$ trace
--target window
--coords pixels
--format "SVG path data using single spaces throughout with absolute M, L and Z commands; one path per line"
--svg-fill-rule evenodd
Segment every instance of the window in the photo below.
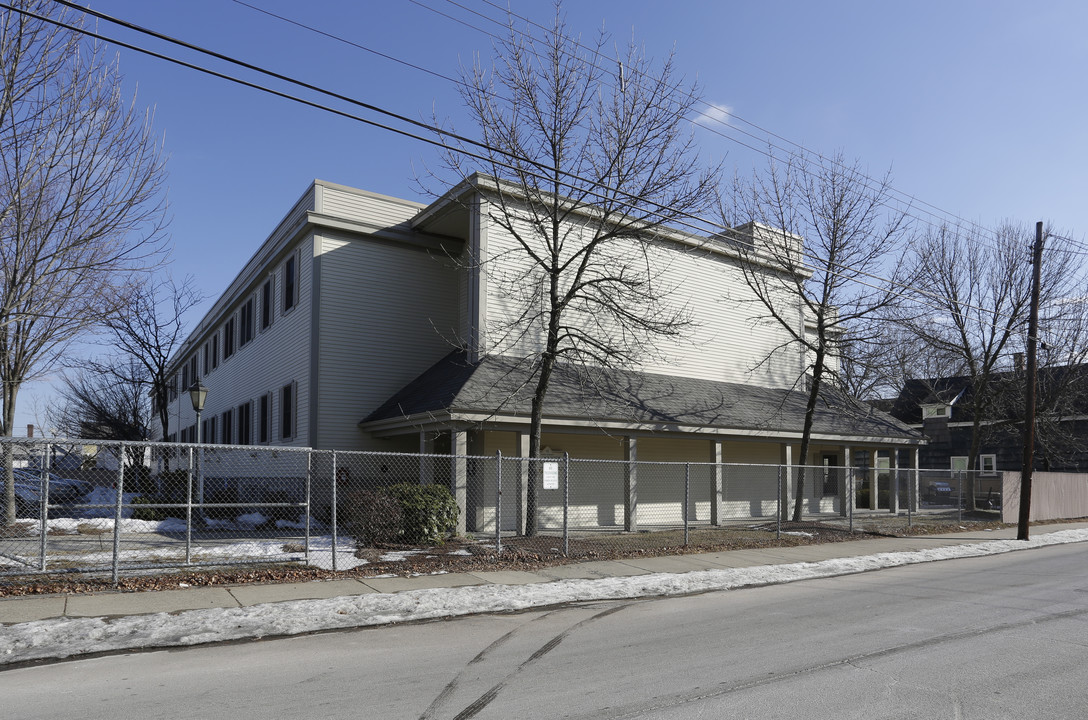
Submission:
M 273 282 L 270 277 L 261 288 L 261 329 L 262 331 L 270 327 L 273 317 Z
M 284 278 L 283 282 L 284 288 L 284 313 L 294 307 L 296 303 L 297 266 L 295 257 L 293 254 L 287 258 L 284 267 Z
M 266 394 L 261 396 L 259 400 L 258 439 L 260 443 L 269 443 L 271 435 L 271 394 Z
M 217 422 L 217 418 L 213 416 L 202 422 L 202 437 L 201 439 L 203 443 L 216 443 Z
M 224 360 L 233 355 L 234 351 L 235 327 L 235 319 L 233 316 L 226 321 L 224 326 L 223 339 L 223 356 Z
M 239 315 L 239 347 L 242 347 L 254 338 L 254 300 L 251 296 L 242 306 Z
M 293 384 L 287 384 L 281 390 L 281 424 L 280 429 L 281 439 L 288 440 L 294 436 L 294 388 Z
M 232 431 L 233 431 L 234 414 L 233 409 L 227 409 L 222 413 L 221 420 L 221 440 L 223 444 L 233 444 L 234 439 Z
M 237 434 L 236 443 L 242 445 L 249 445 L 252 441 L 252 424 L 251 413 L 252 407 L 251 403 L 247 402 L 237 407 Z
M 199 381 L 198 366 L 198 360 L 197 355 L 195 352 L 194 355 L 189 358 L 189 372 L 191 384 L 195 384 Z M 186 385 L 185 390 L 192 386 L 190 385 Z
M 182 391 L 187 390 L 191 386 L 192 382 L 190 377 L 190 373 L 189 364 L 185 363 L 182 368 L 181 379 L 181 387 Z
M 168 387 L 167 389 L 169 401 L 172 401 L 176 399 L 178 395 L 178 378 L 176 374 L 170 377 L 168 381 Z
M 212 369 L 218 368 L 219 354 L 219 336 L 217 332 L 212 338 L 211 343 L 211 355 Z
M 838 456 L 826 454 L 822 456 L 823 476 L 823 484 L 822 494 L 825 496 L 834 496 L 839 494 L 839 472 L 836 466 L 838 465 Z
M 996 467 L 996 455 L 992 454 L 979 456 L 979 469 L 982 475 L 993 475 L 997 474 Z
M 203 362 L 204 374 L 206 375 L 211 372 L 210 352 L 211 344 L 212 343 L 208 342 L 203 346 Z

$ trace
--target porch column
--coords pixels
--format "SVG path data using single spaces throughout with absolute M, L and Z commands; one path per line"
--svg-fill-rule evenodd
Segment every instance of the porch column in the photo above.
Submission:
M 624 530 L 630 532 L 637 531 L 637 438 L 628 436 L 623 438 L 625 467 L 624 486 Z
M 725 487 L 723 461 L 723 444 L 721 439 L 716 438 L 711 441 L 711 451 L 710 462 L 714 463 L 712 470 L 712 493 L 710 513 L 710 520 L 712 525 L 719 526 L 723 524 Z
M 783 467 L 783 476 L 781 482 L 781 497 L 782 501 L 779 510 L 781 519 L 785 521 L 789 520 L 791 516 L 794 467 L 793 462 L 793 446 L 789 444 L 782 444 L 781 463 Z
M 911 463 L 914 470 L 910 473 L 909 486 L 909 498 L 910 508 L 912 512 L 918 512 L 919 492 L 920 462 L 920 450 L 917 446 L 911 449 L 911 454 L 912 458 Z
M 897 448 L 890 449 L 889 476 L 889 512 L 892 514 L 897 514 L 899 510 L 899 453 Z
M 841 455 L 843 468 L 840 472 L 841 476 L 838 484 L 838 488 L 840 499 L 840 516 L 847 517 L 850 513 L 851 506 L 855 501 L 856 494 L 854 476 L 852 471 L 851 446 L 841 446 Z
M 517 451 L 520 458 L 518 465 L 519 469 L 518 480 L 518 500 L 516 516 L 516 531 L 518 535 L 525 535 L 528 503 L 528 486 L 530 478 L 528 455 L 530 451 L 530 434 L 523 432 L 516 432 Z
M 878 449 L 874 448 L 869 451 L 869 464 L 868 473 L 870 480 L 869 510 L 876 511 L 878 507 L 879 483 L 879 453 Z
M 421 431 L 419 438 L 419 484 L 424 485 L 429 485 L 433 483 L 434 479 L 434 461 L 433 457 L 435 444 L 433 434 L 426 431 Z
M 457 529 L 458 535 L 464 535 L 467 530 L 467 471 L 468 433 L 464 430 L 453 430 L 451 436 L 451 486 L 458 509 Z

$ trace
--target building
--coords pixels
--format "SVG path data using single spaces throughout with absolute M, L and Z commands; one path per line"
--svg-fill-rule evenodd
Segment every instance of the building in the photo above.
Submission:
M 896 400 L 886 404 L 888 411 L 896 418 L 922 433 L 929 442 L 919 450 L 922 467 L 975 472 L 981 479 L 996 478 L 1003 471 L 1020 471 L 1023 463 L 1024 374 L 1022 369 L 994 373 L 986 397 L 979 398 L 969 376 L 906 380 Z M 1035 470 L 1059 472 L 1088 472 L 1088 364 L 1040 368 L 1038 385 L 1035 460 Z M 977 426 L 978 442 L 977 461 L 973 467 L 969 466 L 971 446 L 976 433 L 975 406 L 983 407 L 985 414 Z
M 501 189 L 493 179 L 472 175 L 429 206 L 320 181 L 313 182 L 201 321 L 172 361 L 177 385 L 170 402 L 180 441 L 197 441 L 195 415 L 183 390 L 198 379 L 209 389 L 199 436 L 202 441 L 232 444 L 471 455 L 527 455 L 529 412 L 525 387 L 533 371 L 528 362 L 541 338 L 531 330 L 513 339 L 497 330 L 517 311 L 510 297 L 497 289 L 501 278 L 517 271 L 513 240 L 489 217 L 489 205 Z M 778 326 L 756 320 L 740 267 L 736 240 L 756 244 L 783 237 L 760 226 L 745 226 L 728 238 L 702 238 L 676 231 L 657 236 L 651 248 L 676 301 L 691 311 L 693 333 L 660 342 L 653 356 L 586 381 L 577 368 L 560 366 L 546 405 L 542 446 L 581 459 L 850 466 L 857 455 L 899 464 L 899 449 L 917 448 L 920 435 L 889 416 L 844 402 L 824 404 L 817 417 L 810 457 L 796 457 L 805 400 L 794 388 L 807 360 Z M 824 481 L 808 483 L 813 511 L 842 512 L 846 491 L 841 474 L 827 472 Z M 694 506 L 702 518 L 719 518 L 725 498 L 713 481 Z M 638 489 L 642 500 L 650 503 L 655 490 L 647 479 Z M 453 463 L 454 486 L 469 468 Z

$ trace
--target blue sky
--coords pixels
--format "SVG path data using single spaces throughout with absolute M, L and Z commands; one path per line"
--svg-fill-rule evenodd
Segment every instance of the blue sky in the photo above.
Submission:
M 590 39 L 602 25 L 621 43 L 633 37 L 657 58 L 674 49 L 681 72 L 702 85 L 706 100 L 738 115 L 716 133 L 697 131 L 706 158 L 724 158 L 728 172 L 749 173 L 767 160 L 741 143 L 765 149 L 768 138 L 743 120 L 826 155 L 840 150 L 878 176 L 891 169 L 895 188 L 958 217 L 990 226 L 1008 218 L 1030 223 L 1043 218 L 1082 241 L 1088 231 L 1088 138 L 1083 127 L 1088 95 L 1088 4 L 1071 1 L 1028 4 L 999 1 L 850 2 L 589 0 L 566 3 L 568 26 Z M 414 179 L 436 163 L 436 151 L 428 145 L 119 49 L 128 92 L 138 89 L 137 103 L 155 108 L 155 126 L 169 155 L 169 196 L 175 276 L 193 275 L 211 300 L 221 292 L 312 179 L 318 178 L 396 196 L 424 200 Z M 455 88 L 447 81 L 276 19 L 230 0 L 92 0 L 98 10 L 414 118 L 428 119 L 433 111 L 470 135 Z M 478 52 L 486 62 L 492 55 L 492 33 L 501 34 L 502 10 L 482 0 L 356 0 L 245 0 L 254 5 L 442 75 L 452 76 Z M 46 381 L 25 387 L 15 427 L 42 422 L 50 384 Z M 226 66 L 101 22 L 100 32 L 226 70 Z M 512 10 L 546 26 L 554 15 L 551 1 L 509 0 Z

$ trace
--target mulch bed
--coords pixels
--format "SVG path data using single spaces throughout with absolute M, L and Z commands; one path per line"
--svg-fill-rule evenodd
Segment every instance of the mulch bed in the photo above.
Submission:
M 855 523 L 854 532 L 836 523 L 782 523 L 782 537 L 776 537 L 778 528 L 774 522 L 723 528 L 697 528 L 690 531 L 688 544 L 684 546 L 682 530 L 620 534 L 588 534 L 569 537 L 569 556 L 562 555 L 563 539 L 553 535 L 502 539 L 502 553 L 495 548 L 493 538 L 465 539 L 455 537 L 438 546 L 427 548 L 392 546 L 361 549 L 358 554 L 369 563 L 347 570 L 337 572 L 296 565 L 250 566 L 124 576 L 115 588 L 109 577 L 68 574 L 61 576 L 29 576 L 0 578 L 0 597 L 62 593 L 131 592 L 176 589 L 185 587 L 316 581 L 383 576 L 411 576 L 440 573 L 509 570 L 531 571 L 574 562 L 806 545 L 854 540 L 867 536 L 904 536 L 1006 527 L 992 514 L 981 514 L 961 522 L 920 517 L 909 529 L 902 518 L 869 518 Z M 383 553 L 400 550 L 420 550 L 397 561 L 381 560 Z

